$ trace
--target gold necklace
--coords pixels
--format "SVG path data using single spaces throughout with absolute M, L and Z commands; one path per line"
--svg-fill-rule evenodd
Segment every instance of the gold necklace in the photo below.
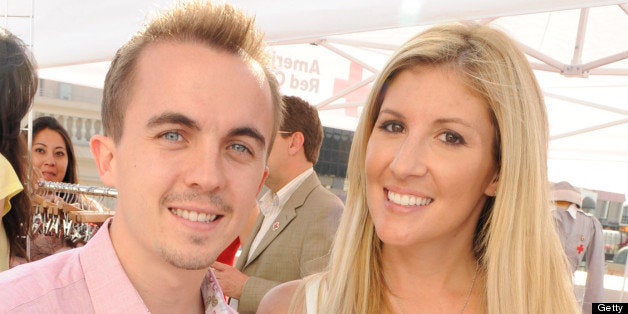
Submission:
M 475 282 L 478 274 L 479 268 L 479 264 L 476 260 L 476 267 L 472 281 L 471 285 L 468 292 L 464 303 L 462 308 L 460 312 L 460 314 L 463 314 L 467 306 L 470 299 L 471 294 L 474 287 Z
M 476 267 L 472 281 L 469 289 L 466 296 L 465 301 L 459 314 L 463 314 L 470 300 L 470 297 L 472 292 L 478 275 L 479 269 L 479 264 L 476 260 Z M 402 313 L 406 314 L 405 306 L 403 302 L 399 302 L 399 306 L 401 307 Z

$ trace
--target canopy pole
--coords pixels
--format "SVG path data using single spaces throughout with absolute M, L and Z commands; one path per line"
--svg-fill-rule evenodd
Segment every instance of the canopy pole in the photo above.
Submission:
M 588 16 L 589 10 L 588 8 L 584 8 L 580 10 L 580 19 L 579 21 L 577 35 L 575 44 L 574 49 L 572 61 L 571 60 L 572 65 L 578 65 L 582 63 L 582 54 L 584 46 L 585 35 L 588 21 Z

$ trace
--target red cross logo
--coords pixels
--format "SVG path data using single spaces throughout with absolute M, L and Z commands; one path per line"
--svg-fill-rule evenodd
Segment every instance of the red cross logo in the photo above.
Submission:
M 584 249 L 583 245 L 581 243 L 577 248 L 578 254 L 582 254 L 582 253 Z
M 351 61 L 348 80 L 345 80 L 336 78 L 334 81 L 334 94 L 335 94 L 347 88 L 356 83 L 360 82 L 362 79 L 363 68 L 358 64 Z M 361 101 L 365 101 L 368 95 L 370 89 L 371 83 L 356 90 L 342 97 L 348 102 Z M 356 107 L 351 107 L 349 108 L 345 108 L 345 113 L 347 116 L 356 117 L 358 115 Z

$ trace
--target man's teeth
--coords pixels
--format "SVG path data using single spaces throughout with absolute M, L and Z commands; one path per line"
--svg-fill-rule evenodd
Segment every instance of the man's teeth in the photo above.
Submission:
M 170 209 L 171 212 L 176 215 L 184 219 L 194 222 L 203 222 L 208 223 L 214 221 L 219 216 L 204 213 L 200 213 L 193 211 L 189 211 L 178 208 L 176 209 Z
M 424 198 L 411 195 L 402 194 L 398 194 L 390 191 L 388 191 L 388 199 L 393 203 L 404 206 L 424 206 L 430 204 L 433 200 L 430 198 Z

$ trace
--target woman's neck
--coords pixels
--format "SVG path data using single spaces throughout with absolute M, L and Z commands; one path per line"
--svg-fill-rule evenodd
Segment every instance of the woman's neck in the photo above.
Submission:
M 472 313 L 481 307 L 483 295 L 484 277 L 483 273 L 471 251 L 441 250 L 425 250 L 430 253 L 422 254 L 422 250 L 402 250 L 384 247 L 382 253 L 383 271 L 387 297 L 394 312 L 403 313 L 419 313 L 436 312 L 459 313 L 461 309 L 466 313 Z

